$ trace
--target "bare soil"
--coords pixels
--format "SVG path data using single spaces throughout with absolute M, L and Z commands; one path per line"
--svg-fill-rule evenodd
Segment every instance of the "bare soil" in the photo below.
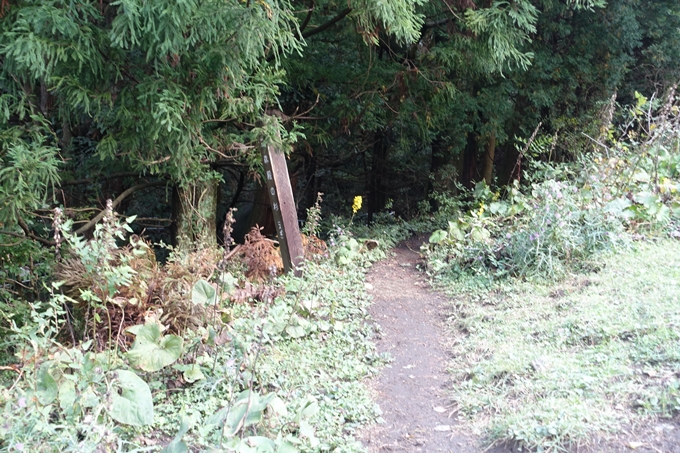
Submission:
M 369 313 L 382 329 L 382 336 L 377 342 L 379 352 L 388 352 L 393 360 L 383 371 L 381 375 L 373 379 L 369 384 L 383 413 L 384 423 L 375 426 L 364 433 L 363 440 L 370 452 L 451 452 L 470 453 L 479 451 L 476 439 L 457 433 L 455 416 L 451 416 L 451 407 L 447 404 L 446 389 L 452 385 L 446 370 L 447 356 L 441 344 L 444 316 L 447 311 L 447 301 L 443 296 L 429 290 L 429 284 L 416 268 L 420 258 L 418 251 L 421 242 L 412 239 L 394 249 L 394 256 L 376 264 L 367 276 L 369 291 L 375 299 Z
M 381 329 L 381 335 L 377 342 L 378 351 L 389 353 L 393 360 L 385 368 L 381 374 L 370 381 L 369 385 L 383 413 L 384 422 L 373 426 L 362 433 L 362 441 L 370 453 L 397 452 L 511 453 L 523 451 L 513 445 L 485 446 L 482 439 L 466 433 L 458 423 L 447 398 L 446 391 L 454 385 L 446 371 L 448 359 L 443 340 L 448 333 L 444 327 L 445 316 L 451 309 L 446 297 L 431 290 L 429 284 L 417 267 L 421 260 L 418 251 L 423 240 L 411 239 L 393 250 L 394 255 L 374 266 L 367 276 L 367 287 L 375 300 L 369 312 Z M 614 436 L 602 436 L 586 445 L 574 446 L 568 451 L 587 453 L 615 453 L 624 452 L 647 453 L 680 453 L 680 417 L 673 420 L 656 421 L 645 426 L 629 429 Z

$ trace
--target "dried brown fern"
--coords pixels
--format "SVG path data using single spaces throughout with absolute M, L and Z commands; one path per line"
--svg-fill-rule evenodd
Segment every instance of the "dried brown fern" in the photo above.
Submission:
M 303 234 L 302 239 L 303 248 L 305 253 L 305 259 L 310 260 L 317 260 L 324 257 L 328 256 L 328 251 L 327 244 L 316 236 L 312 235 L 308 236 Z
M 153 251 L 147 243 L 141 249 L 147 253 L 140 253 L 139 248 L 126 247 L 115 251 L 116 257 L 113 266 L 124 263 L 134 270 L 133 278 L 129 285 L 121 285 L 111 297 L 107 294 L 96 294 L 105 304 L 94 309 L 85 301 L 81 300 L 81 292 L 89 290 L 99 293 L 96 273 L 87 272 L 80 259 L 72 258 L 62 261 L 56 271 L 57 278 L 65 282 L 62 287 L 65 293 L 77 302 L 70 309 L 73 316 L 80 324 L 78 337 L 82 339 L 92 337 L 99 350 L 109 347 L 111 340 L 125 349 L 131 339 L 122 334 L 128 327 L 139 324 L 143 324 L 146 317 L 153 316 L 167 326 L 170 333 L 178 333 L 204 325 L 211 316 L 212 311 L 203 306 L 194 304 L 191 299 L 192 286 L 200 279 L 210 281 L 222 254 L 220 250 L 200 250 L 176 259 L 162 266 L 157 263 Z M 92 322 L 97 324 L 92 335 Z
M 263 281 L 273 276 L 281 274 L 283 270 L 283 263 L 279 249 L 276 245 L 276 241 L 264 237 L 261 233 L 262 228 L 256 225 L 252 227 L 249 233 L 244 236 L 245 243 L 240 250 L 247 268 L 246 277 L 256 281 Z
M 261 284 L 263 285 L 254 285 L 247 281 L 241 287 L 236 289 L 231 292 L 230 297 L 231 302 L 240 304 L 250 302 L 248 301 L 271 303 L 275 298 L 284 294 L 285 292 L 283 288 L 271 285 Z

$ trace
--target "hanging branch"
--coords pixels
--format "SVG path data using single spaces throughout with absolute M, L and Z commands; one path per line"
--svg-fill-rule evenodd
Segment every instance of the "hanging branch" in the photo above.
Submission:
M 112 203 L 112 209 L 115 209 L 123 200 L 136 191 L 144 189 L 150 187 L 159 186 L 167 183 L 164 181 L 157 181 L 153 182 L 149 182 L 140 184 L 129 188 L 119 195 Z M 93 227 L 96 223 L 104 217 L 106 210 L 103 210 L 93 218 L 86 224 L 74 232 L 74 234 L 81 234 L 87 231 Z
M 341 20 L 345 17 L 352 11 L 351 8 L 346 8 L 339 13 L 332 19 L 322 25 L 319 26 L 306 32 L 302 33 L 302 38 L 307 38 L 314 35 L 322 32 L 326 30 Z
M 49 246 L 55 246 L 56 242 L 51 240 L 40 237 L 35 234 L 21 217 L 18 217 L 18 224 L 24 233 L 22 236 L 22 234 L 10 231 L 0 231 L 0 234 L 15 237 L 26 239 L 29 238 L 34 240 L 44 245 Z
M 302 33 L 307 26 L 311 18 L 315 8 L 315 0 L 310 0 L 310 4 L 307 15 L 304 20 L 299 29 L 300 32 Z

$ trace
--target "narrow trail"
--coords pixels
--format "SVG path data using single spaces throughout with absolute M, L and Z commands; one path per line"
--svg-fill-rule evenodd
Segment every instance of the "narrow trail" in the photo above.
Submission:
M 446 298 L 430 290 L 428 282 L 416 268 L 420 258 L 417 250 L 422 242 L 412 239 L 394 249 L 395 255 L 375 265 L 366 278 L 375 301 L 369 312 L 381 328 L 383 333 L 377 343 L 379 352 L 388 352 L 394 360 L 369 384 L 383 412 L 384 423 L 373 427 L 364 433 L 363 442 L 371 453 L 394 452 L 445 452 L 470 453 L 483 451 L 476 446 L 476 439 L 457 432 L 455 417 L 449 417 L 451 410 L 447 403 L 446 390 L 449 380 L 446 370 L 447 359 L 446 354 L 440 343 L 443 332 L 443 322 L 446 311 Z
M 362 431 L 361 439 L 370 453 L 400 452 L 449 453 L 517 453 L 523 451 L 516 446 L 506 444 L 484 449 L 476 437 L 457 426 L 455 415 L 450 416 L 452 410 L 446 392 L 453 385 L 446 371 L 448 358 L 441 341 L 447 333 L 444 326 L 445 317 L 450 309 L 445 297 L 431 290 L 428 282 L 416 267 L 420 261 L 419 249 L 422 240 L 412 239 L 393 249 L 393 255 L 375 265 L 366 277 L 375 302 L 368 311 L 383 331 L 376 343 L 379 352 L 387 352 L 393 359 L 380 374 L 369 381 L 368 385 L 383 412 L 383 422 Z M 616 453 L 635 450 L 640 453 L 680 453 L 680 429 L 674 429 L 680 416 L 676 416 L 673 421 L 662 420 L 638 427 L 630 427 L 617 434 L 597 437 L 588 445 L 576 445 L 567 450 L 574 453 Z

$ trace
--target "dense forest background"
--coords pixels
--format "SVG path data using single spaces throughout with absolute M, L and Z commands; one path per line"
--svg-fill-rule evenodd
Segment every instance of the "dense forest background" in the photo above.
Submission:
M 186 247 L 215 242 L 227 209 L 237 207 L 237 241 L 255 223 L 274 233 L 261 181 L 260 144 L 274 142 L 289 154 L 289 169 L 301 219 L 321 191 L 324 195 L 323 211 L 349 215 L 353 195 L 364 195 L 366 222 L 383 210 L 405 219 L 438 206 L 433 193 L 453 193 L 484 180 L 488 186 L 503 186 L 522 177 L 523 146 L 533 133 L 542 147 L 535 159 L 557 162 L 570 160 L 607 142 L 616 105 L 635 104 L 635 92 L 660 96 L 677 79 L 680 68 L 680 6 L 676 1 L 596 0 L 519 0 L 515 1 L 421 0 L 339 2 L 322 0 L 296 1 L 2 1 L 0 37 L 0 198 L 0 218 L 3 242 L 26 236 L 44 245 L 54 245 L 49 218 L 52 207 L 61 206 L 79 234 L 90 234 L 108 198 L 117 212 L 138 216 L 132 227 L 155 239 Z

